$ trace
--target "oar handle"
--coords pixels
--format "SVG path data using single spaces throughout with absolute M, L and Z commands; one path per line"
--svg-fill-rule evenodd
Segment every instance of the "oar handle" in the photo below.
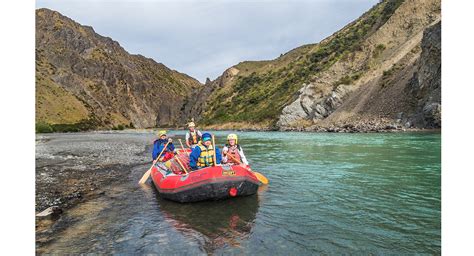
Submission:
M 189 157 L 189 152 L 186 150 L 185 149 L 181 140 L 182 139 L 178 139 L 180 143 L 183 150 L 186 151 L 186 152 Z
M 165 145 L 163 149 L 160 153 L 156 159 L 159 159 L 163 153 L 166 149 L 168 145 L 170 142 L 168 141 Z
M 240 164 L 242 164 L 242 162 L 234 157 L 230 154 L 227 154 L 227 156 L 229 156 L 234 160 Z M 249 168 L 244 168 L 250 170 L 251 172 L 251 169 Z
M 234 157 L 230 154 L 227 154 L 227 156 L 229 156 L 234 160 L 240 164 L 242 164 L 242 162 Z M 245 168 L 249 170 L 251 169 L 249 168 Z
M 177 154 L 176 159 L 178 163 L 184 171 L 186 175 L 187 173 L 188 175 L 188 172 L 182 163 L 179 158 L 179 154 Z
M 153 167 L 161 156 L 167 147 L 170 142 L 168 141 L 165 145 L 165 146 L 156 159 L 154 159 L 152 165 L 149 169 L 142 177 L 139 182 L 139 184 L 144 184 L 147 180 L 149 178 L 151 171 Z
M 235 158 L 230 154 L 227 154 L 227 156 L 229 156 L 234 160 L 238 162 L 240 164 L 242 164 L 242 162 Z
M 216 153 L 217 153 L 215 145 L 215 137 L 216 136 L 212 135 L 213 151 L 214 149 L 213 160 L 214 166 L 217 166 L 216 159 Z

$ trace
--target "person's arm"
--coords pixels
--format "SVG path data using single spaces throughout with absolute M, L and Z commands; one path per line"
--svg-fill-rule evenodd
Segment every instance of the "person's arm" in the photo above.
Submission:
M 240 148 L 239 153 L 243 164 L 247 165 L 249 164 L 245 156 L 242 148 Z
M 189 164 L 189 166 L 192 168 L 190 169 L 196 170 L 198 169 L 197 164 L 198 159 L 200 155 L 201 151 L 199 147 L 195 147 L 191 153 L 189 159 L 190 159 Z
M 153 147 L 153 150 L 152 155 L 153 161 L 157 158 L 159 150 L 158 152 L 158 144 L 155 140 Z
M 174 152 L 174 150 L 175 148 L 173 143 L 169 143 L 168 148 L 170 152 Z
M 228 152 L 228 147 L 226 146 L 224 146 L 222 156 L 222 163 L 224 163 L 224 164 L 228 162 L 228 159 L 227 154 L 224 155 L 225 152 Z
M 216 164 L 221 164 L 222 160 L 222 156 L 220 151 L 219 148 L 216 147 Z
M 190 143 L 189 142 L 190 134 L 191 133 L 187 132 L 185 138 L 186 145 L 189 147 L 191 147 Z

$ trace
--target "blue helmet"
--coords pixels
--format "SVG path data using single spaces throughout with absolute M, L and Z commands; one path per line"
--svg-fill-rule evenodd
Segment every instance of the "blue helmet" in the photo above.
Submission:
M 202 140 L 203 142 L 209 140 L 213 139 L 212 138 L 212 135 L 209 133 L 203 133 L 202 136 Z

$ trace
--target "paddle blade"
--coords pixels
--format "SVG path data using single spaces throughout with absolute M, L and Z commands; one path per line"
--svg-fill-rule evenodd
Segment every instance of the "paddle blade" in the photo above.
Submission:
M 259 181 L 263 184 L 268 184 L 269 182 L 268 180 L 265 176 L 258 172 L 254 172 L 255 175 Z
M 143 175 L 144 176 L 140 179 L 139 184 L 144 184 L 147 180 L 149 177 L 151 173 L 151 169 L 153 168 L 151 168 Z

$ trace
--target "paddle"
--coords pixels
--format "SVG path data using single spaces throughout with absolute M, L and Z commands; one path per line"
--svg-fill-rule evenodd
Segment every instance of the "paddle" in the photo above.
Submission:
M 178 163 L 184 171 L 186 173 L 184 174 L 188 174 L 188 172 L 182 163 L 179 158 L 179 154 L 177 153 L 176 159 Z
M 163 149 L 158 156 L 153 162 L 152 165 L 146 173 L 145 173 L 141 179 L 140 178 L 139 184 L 144 184 L 147 180 L 149 177 L 151 173 L 151 171 L 153 167 L 161 156 L 167 147 L 170 142 L 168 141 L 165 145 Z
M 216 152 L 218 151 L 216 151 L 214 135 L 212 135 L 212 143 L 214 152 L 213 157 L 213 163 L 215 167 L 217 165 L 216 160 Z
M 186 151 L 186 152 L 189 157 L 189 152 L 186 150 L 185 149 L 182 143 L 181 139 L 178 139 L 180 143 L 183 150 Z
M 267 178 L 265 176 L 258 172 L 250 170 L 251 169 L 247 169 L 252 172 L 253 172 L 259 181 L 263 183 L 261 184 L 268 184 L 269 182 Z M 229 155 L 232 159 L 240 164 L 242 164 L 241 161 L 240 161 L 232 156 L 231 154 L 227 154 L 228 157 Z

